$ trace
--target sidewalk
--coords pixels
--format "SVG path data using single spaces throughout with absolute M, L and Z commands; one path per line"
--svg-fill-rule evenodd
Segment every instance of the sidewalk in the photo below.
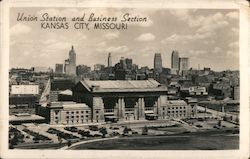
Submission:
M 96 139 L 86 141 L 82 141 L 75 143 L 70 146 L 65 146 L 59 149 L 63 150 L 66 150 L 78 145 L 89 143 L 94 142 L 100 141 L 104 141 L 118 138 L 118 136 L 115 137 L 110 138 L 106 138 Z

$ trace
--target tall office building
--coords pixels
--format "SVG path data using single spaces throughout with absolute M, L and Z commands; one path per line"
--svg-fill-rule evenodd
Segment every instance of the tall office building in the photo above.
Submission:
M 71 49 L 69 52 L 69 58 L 65 60 L 65 67 L 64 69 L 66 74 L 69 75 L 76 75 L 76 54 L 74 50 L 74 49 L 73 45 Z
M 189 58 L 183 57 L 181 58 L 179 58 L 179 69 L 180 71 L 184 71 L 189 69 Z
M 171 58 L 171 69 L 174 69 L 179 70 L 179 55 L 178 51 L 174 50 L 173 50 Z
M 108 67 L 112 67 L 112 62 L 111 53 L 109 53 L 108 56 Z
M 162 71 L 162 61 L 161 54 L 159 53 L 155 53 L 154 60 L 154 71 L 158 73 L 161 73 Z
M 60 74 L 64 73 L 63 72 L 63 64 L 56 64 L 55 67 L 55 73 Z
M 133 65 L 132 59 L 126 58 L 125 61 L 127 69 L 130 70 L 132 69 L 132 63 Z
M 125 57 L 121 57 L 120 61 L 120 65 L 122 69 L 126 70 L 127 68 L 126 62 L 124 58 Z

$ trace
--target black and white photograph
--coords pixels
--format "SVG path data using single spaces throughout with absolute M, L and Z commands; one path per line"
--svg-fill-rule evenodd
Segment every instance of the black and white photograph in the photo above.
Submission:
M 121 7 L 92 5 L 86 7 L 82 6 L 37 6 L 10 6 L 8 10 L 8 46 L 8 62 L 7 71 L 8 89 L 6 93 L 8 105 L 1 105 L 7 109 L 8 139 L 7 150 L 14 151 L 39 150 L 57 152 L 81 152 L 83 159 L 85 150 L 105 152 L 113 150 L 129 153 L 131 151 L 143 153 L 147 150 L 157 154 L 156 149 L 162 153 L 179 151 L 184 152 L 208 152 L 235 151 L 237 155 L 241 147 L 241 118 L 240 114 L 242 110 L 241 81 L 242 68 L 240 42 L 240 16 L 241 10 L 237 8 L 213 8 L 139 7 Z M 246 95 L 249 89 L 245 87 Z

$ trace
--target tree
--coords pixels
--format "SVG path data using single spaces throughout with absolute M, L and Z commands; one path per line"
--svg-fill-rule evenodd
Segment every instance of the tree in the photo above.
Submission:
M 107 133 L 108 135 L 107 130 L 105 127 L 102 127 L 100 130 L 100 131 L 102 134 L 102 138 L 105 138 L 106 136 Z
M 218 126 L 221 127 L 221 120 L 218 121 Z
M 148 133 L 148 127 L 145 125 L 142 130 L 142 135 L 147 135 Z

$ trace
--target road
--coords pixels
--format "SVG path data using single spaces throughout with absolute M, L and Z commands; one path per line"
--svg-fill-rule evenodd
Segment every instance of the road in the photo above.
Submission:
M 214 116 L 221 117 L 223 118 L 225 115 L 228 116 L 232 116 L 234 120 L 235 119 L 239 117 L 238 116 L 234 114 L 230 114 L 225 112 L 220 112 L 212 109 L 206 108 L 206 111 L 214 115 Z M 197 106 L 197 109 L 200 111 L 205 111 L 205 107 L 199 106 Z
M 239 134 L 232 134 L 232 129 L 225 129 L 223 130 L 218 130 L 199 132 L 180 134 L 160 136 L 141 135 L 129 137 L 109 138 L 102 140 L 96 140 L 93 142 L 84 143 L 80 143 L 76 145 L 72 145 L 69 149 L 75 149 L 80 150 L 87 149 L 110 150 L 168 150 L 218 150 L 235 149 L 239 149 Z

